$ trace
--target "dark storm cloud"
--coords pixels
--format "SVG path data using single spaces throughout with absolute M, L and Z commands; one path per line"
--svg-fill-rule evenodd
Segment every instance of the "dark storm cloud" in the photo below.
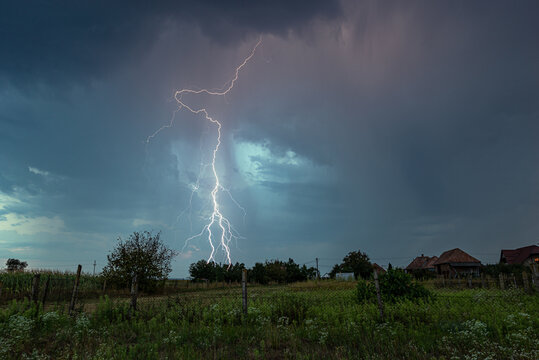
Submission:
M 247 1 L 163 1 L 157 2 L 135 1 L 83 1 L 79 2 L 43 1 L 29 3 L 3 2 L 0 6 L 0 75 L 12 80 L 24 80 L 36 83 L 40 81 L 75 81 L 80 77 L 98 76 L 110 71 L 130 57 L 137 56 L 151 45 L 165 25 L 172 23 L 184 28 L 196 26 L 215 41 L 226 43 L 238 41 L 253 33 L 267 33 L 284 34 L 290 29 L 297 29 L 316 18 L 334 18 L 340 15 L 340 7 L 338 1 L 319 0 L 315 1 L 300 0 L 296 1 L 281 0 Z
M 0 234 L 0 254 L 11 242 L 44 250 L 47 242 L 58 247 L 72 237 L 95 244 L 95 253 L 106 254 L 117 235 L 146 227 L 163 228 L 165 238 L 175 247 L 181 247 L 191 224 L 185 219 L 176 224 L 177 217 L 187 204 L 203 156 L 214 142 L 214 128 L 186 112 L 179 112 L 174 125 L 145 145 L 145 139 L 168 121 L 175 105 L 167 101 L 177 87 L 217 87 L 226 82 L 262 32 L 264 41 L 251 62 L 242 70 L 236 89 L 224 99 L 196 98 L 223 122 L 223 144 L 218 163 L 224 183 L 247 211 L 246 223 L 230 198 L 223 196 L 223 205 L 243 234 L 233 258 L 250 263 L 274 257 L 308 260 L 322 255 L 338 259 L 348 252 L 360 248 L 375 258 L 412 256 L 422 253 L 436 255 L 449 248 L 460 247 L 472 253 L 494 253 L 493 257 L 476 256 L 485 261 L 495 260 L 500 247 L 516 247 L 535 242 L 539 234 L 539 86 L 538 3 L 533 1 L 360 2 L 351 0 L 339 2 L 188 2 L 151 4 L 40 3 L 22 10 L 3 3 L 0 13 L 0 197 L 0 215 L 10 215 L 14 223 L 27 215 L 34 225 L 26 233 L 49 223 L 47 236 Z M 207 256 L 204 240 L 199 242 L 195 259 L 179 259 L 175 275 L 185 276 L 189 261 Z M 207 215 L 200 209 L 207 199 L 195 197 L 193 220 Z M 211 177 L 200 181 L 203 188 L 211 188 Z M 69 245 L 75 253 L 89 244 Z

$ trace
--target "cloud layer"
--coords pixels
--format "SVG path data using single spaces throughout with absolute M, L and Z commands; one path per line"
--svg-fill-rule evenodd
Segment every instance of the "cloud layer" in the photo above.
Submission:
M 369 2 L 344 1 L 248 2 L 185 2 L 166 2 L 154 8 L 142 2 L 88 5 L 53 3 L 26 8 L 4 3 L 0 12 L 2 54 L 0 68 L 0 254 L 28 258 L 30 265 L 104 262 L 117 237 L 142 228 L 160 230 L 170 245 L 181 250 L 187 237 L 199 231 L 207 212 L 211 174 L 202 172 L 200 164 L 208 161 L 216 129 L 187 112 L 179 111 L 171 127 L 145 144 L 146 138 L 168 122 L 176 107 L 171 98 L 175 88 L 221 87 L 261 35 L 263 45 L 241 74 L 235 90 L 224 98 L 192 98 L 222 121 L 224 134 L 218 168 L 234 200 L 224 193 L 221 203 L 244 237 L 233 246 L 233 259 L 250 263 L 268 258 L 293 258 L 302 263 L 318 257 L 327 269 L 347 252 L 361 248 L 382 264 L 402 265 L 419 253 L 438 255 L 449 248 L 460 247 L 484 261 L 496 261 L 499 250 L 537 242 L 539 206 L 539 153 L 538 26 L 534 16 L 538 10 L 536 2 Z M 208 246 L 203 240 L 190 243 L 175 264 L 175 276 L 185 276 L 188 263 L 207 256 Z M 245 217 L 235 200 L 247 211 Z M 195 184 L 199 190 L 191 197 Z

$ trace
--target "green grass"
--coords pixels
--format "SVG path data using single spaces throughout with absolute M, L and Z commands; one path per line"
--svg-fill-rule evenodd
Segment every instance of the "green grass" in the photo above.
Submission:
M 249 292 L 249 311 L 247 317 L 242 314 L 240 292 L 236 289 L 189 292 L 177 296 L 140 300 L 140 311 L 130 316 L 127 302 L 103 299 L 93 308 L 72 317 L 66 316 L 62 307 L 43 313 L 26 302 L 14 302 L 0 310 L 0 359 L 196 359 L 200 358 L 301 359 L 536 359 L 539 351 L 539 297 L 514 290 L 435 290 L 436 299 L 428 303 L 403 302 L 385 305 L 386 322 L 381 322 L 376 304 L 358 304 L 355 299 L 355 290 L 348 284 L 327 281 L 321 288 L 311 284 L 282 287 L 252 287 Z

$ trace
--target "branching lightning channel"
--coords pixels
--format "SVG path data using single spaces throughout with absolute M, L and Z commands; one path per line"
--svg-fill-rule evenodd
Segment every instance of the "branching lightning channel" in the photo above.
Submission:
M 211 250 L 210 254 L 206 261 L 215 261 L 215 255 L 217 250 L 222 249 L 226 257 L 226 260 L 229 265 L 232 263 L 230 251 L 230 242 L 235 239 L 239 238 L 238 232 L 234 228 L 228 218 L 223 215 L 219 201 L 219 194 L 221 191 L 227 193 L 235 204 L 242 210 L 245 218 L 245 210 L 232 196 L 229 190 L 222 186 L 216 167 L 217 156 L 221 147 L 222 126 L 221 122 L 209 115 L 208 111 L 204 108 L 195 108 L 188 104 L 183 97 L 185 95 L 198 95 L 202 94 L 216 96 L 226 96 L 234 87 L 239 77 L 240 72 L 252 58 L 255 54 L 262 41 L 260 38 L 249 54 L 235 70 L 234 77 L 220 89 L 215 90 L 201 89 L 197 90 L 191 89 L 183 89 L 179 90 L 174 93 L 174 98 L 178 105 L 169 123 L 161 127 L 146 139 L 147 144 L 162 131 L 173 126 L 176 115 L 180 110 L 184 109 L 195 115 L 202 115 L 205 120 L 215 125 L 217 131 L 216 144 L 212 151 L 211 161 L 209 165 L 214 179 L 214 184 L 210 194 L 212 211 L 207 223 L 199 233 L 186 239 L 186 244 L 196 238 L 203 237 L 206 233 Z M 199 190 L 199 179 L 196 184 L 192 189 L 191 202 L 194 193 Z

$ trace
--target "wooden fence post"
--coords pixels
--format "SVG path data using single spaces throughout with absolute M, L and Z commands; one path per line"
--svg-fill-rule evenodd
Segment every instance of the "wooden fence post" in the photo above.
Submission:
M 105 295 L 106 290 L 107 280 L 108 279 L 104 278 L 103 289 L 103 295 Z
M 244 315 L 247 315 L 248 313 L 247 292 L 247 269 L 243 268 L 245 269 L 242 269 L 242 299 L 243 311 Z
M 513 272 L 511 275 L 512 276 L 513 284 L 515 288 L 518 288 L 515 275 Z
M 132 278 L 131 289 L 131 300 L 130 309 L 134 312 L 135 312 L 137 307 L 137 303 L 138 287 L 137 274 L 134 274 Z
M 42 301 L 43 308 L 44 308 L 46 300 L 46 296 L 47 298 L 50 283 L 50 279 L 51 275 L 48 275 L 45 285 L 44 290 Z
M 0 299 L 1 301 L 2 291 L 2 282 L 0 282 Z
M 469 288 L 472 288 L 473 284 L 472 286 L 472 275 L 469 275 L 468 278 L 468 284 Z
M 384 308 L 382 300 L 381 295 L 378 277 L 378 273 L 376 269 L 374 271 L 374 277 L 376 292 L 377 296 L 378 308 L 379 306 L 380 317 L 381 321 L 384 321 Z
M 528 276 L 526 271 L 523 271 L 522 274 L 523 287 L 525 292 L 527 292 L 529 291 L 529 287 Z
M 31 295 L 31 301 L 37 304 L 39 292 L 40 278 L 40 274 L 38 273 L 36 274 L 34 274 L 32 286 Z
M 500 289 L 503 290 L 504 290 L 505 286 L 503 273 L 499 273 L 499 277 Z
M 538 265 L 534 264 L 533 263 L 531 267 L 532 269 L 532 281 L 537 291 L 539 291 L 539 274 Z
M 481 284 L 482 288 L 485 288 L 485 277 L 484 273 L 481 273 Z
M 80 278 L 80 276 L 82 267 L 79 263 L 77 270 L 76 276 L 73 289 L 72 296 L 69 309 L 68 314 L 71 315 L 73 311 L 75 306 L 78 289 Z

